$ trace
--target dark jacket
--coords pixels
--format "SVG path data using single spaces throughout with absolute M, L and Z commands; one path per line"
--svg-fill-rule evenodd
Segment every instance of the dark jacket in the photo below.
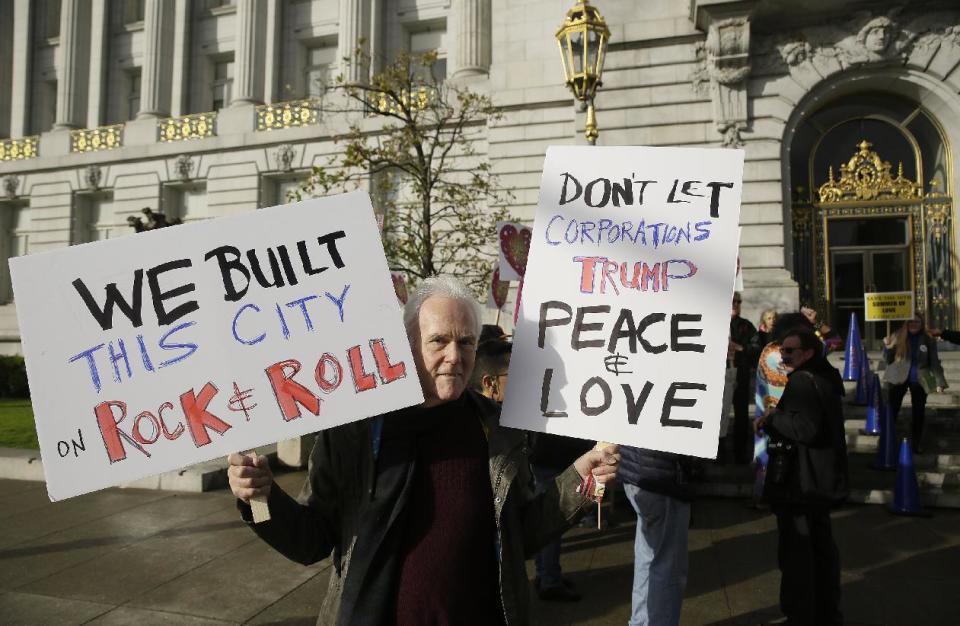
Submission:
M 960 331 L 950 330 L 943 330 L 940 335 L 944 340 L 954 344 L 960 344 Z
M 687 458 L 676 454 L 627 446 L 620 446 L 621 462 L 618 471 L 618 479 L 626 484 L 631 484 L 648 491 L 686 500 L 691 497 L 687 474 Z
M 738 378 L 748 378 L 751 371 L 757 367 L 757 363 L 761 349 L 765 344 L 760 343 L 758 332 L 752 323 L 743 317 L 731 317 L 730 326 L 730 341 L 741 345 L 744 349 L 734 354 L 734 364 L 738 371 Z
M 768 464 L 765 494 L 772 503 L 823 504 L 837 503 L 846 498 L 848 491 L 848 478 L 846 440 L 841 400 L 843 383 L 839 372 L 822 357 L 816 356 L 788 375 L 788 381 L 781 398 L 775 410 L 768 418 L 764 427 L 773 442 L 786 442 L 793 446 L 787 465 L 787 475 L 782 484 L 771 485 L 771 470 Z
M 273 484 L 268 501 L 272 520 L 252 526 L 257 535 L 291 560 L 310 565 L 332 554 L 334 570 L 316 623 L 324 625 L 375 624 L 370 615 L 385 615 L 394 599 L 395 587 L 383 583 L 383 563 L 397 560 L 396 555 L 381 549 L 402 523 L 415 461 L 408 461 L 384 448 L 375 458 L 373 440 L 377 417 L 348 424 L 321 432 L 309 460 L 308 476 L 297 501 Z M 466 409 L 478 415 L 488 432 L 489 466 L 496 518 L 501 598 L 507 625 L 530 624 L 528 582 L 524 563 L 544 545 L 555 539 L 575 521 L 586 502 L 576 491 L 581 478 L 572 465 L 559 475 L 545 493 L 535 496 L 530 489 L 529 448 L 524 431 L 499 426 L 499 406 L 470 390 L 464 400 Z M 376 463 L 390 457 L 390 465 L 379 469 Z M 240 511 L 249 521 L 249 508 L 244 504 Z

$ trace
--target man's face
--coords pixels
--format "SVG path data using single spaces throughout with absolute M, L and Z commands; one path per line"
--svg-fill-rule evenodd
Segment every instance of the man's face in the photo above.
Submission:
M 508 377 L 508 375 L 505 367 L 503 372 L 498 372 L 494 374 L 484 376 L 482 381 L 483 391 L 483 395 L 498 403 L 503 403 Z
M 460 398 L 473 371 L 477 341 L 476 322 L 468 305 L 457 300 L 433 295 L 424 302 L 419 310 L 418 333 L 413 346 L 413 355 L 424 394 L 426 407 L 433 406 Z
M 742 299 L 739 295 L 734 295 L 732 300 L 731 317 L 736 317 L 740 316 Z
M 796 370 L 812 357 L 814 353 L 813 349 L 802 350 L 800 340 L 797 336 L 790 336 L 785 339 L 781 347 L 781 354 L 784 366 L 790 371 Z

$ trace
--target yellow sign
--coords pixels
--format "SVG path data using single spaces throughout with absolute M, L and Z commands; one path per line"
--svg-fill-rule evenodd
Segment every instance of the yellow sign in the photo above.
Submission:
M 914 316 L 913 294 L 910 290 L 901 292 L 888 292 L 868 293 L 864 294 L 865 321 L 869 322 L 874 321 L 908 320 Z

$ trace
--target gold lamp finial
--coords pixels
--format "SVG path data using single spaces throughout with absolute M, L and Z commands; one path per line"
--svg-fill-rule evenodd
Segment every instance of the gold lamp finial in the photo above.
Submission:
M 597 8 L 589 4 L 589 0 L 577 0 L 577 4 L 568 11 L 561 27 L 557 30 L 556 35 L 563 65 L 566 83 L 577 100 L 587 104 L 587 114 L 585 134 L 590 144 L 595 144 L 598 134 L 594 104 L 596 89 L 602 84 L 601 80 L 607 42 L 610 36 L 610 32 L 605 21 Z

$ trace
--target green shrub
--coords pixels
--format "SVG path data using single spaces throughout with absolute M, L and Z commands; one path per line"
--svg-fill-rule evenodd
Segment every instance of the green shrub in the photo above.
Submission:
M 22 356 L 0 356 L 0 398 L 25 398 L 29 397 L 29 391 L 24 360 Z

